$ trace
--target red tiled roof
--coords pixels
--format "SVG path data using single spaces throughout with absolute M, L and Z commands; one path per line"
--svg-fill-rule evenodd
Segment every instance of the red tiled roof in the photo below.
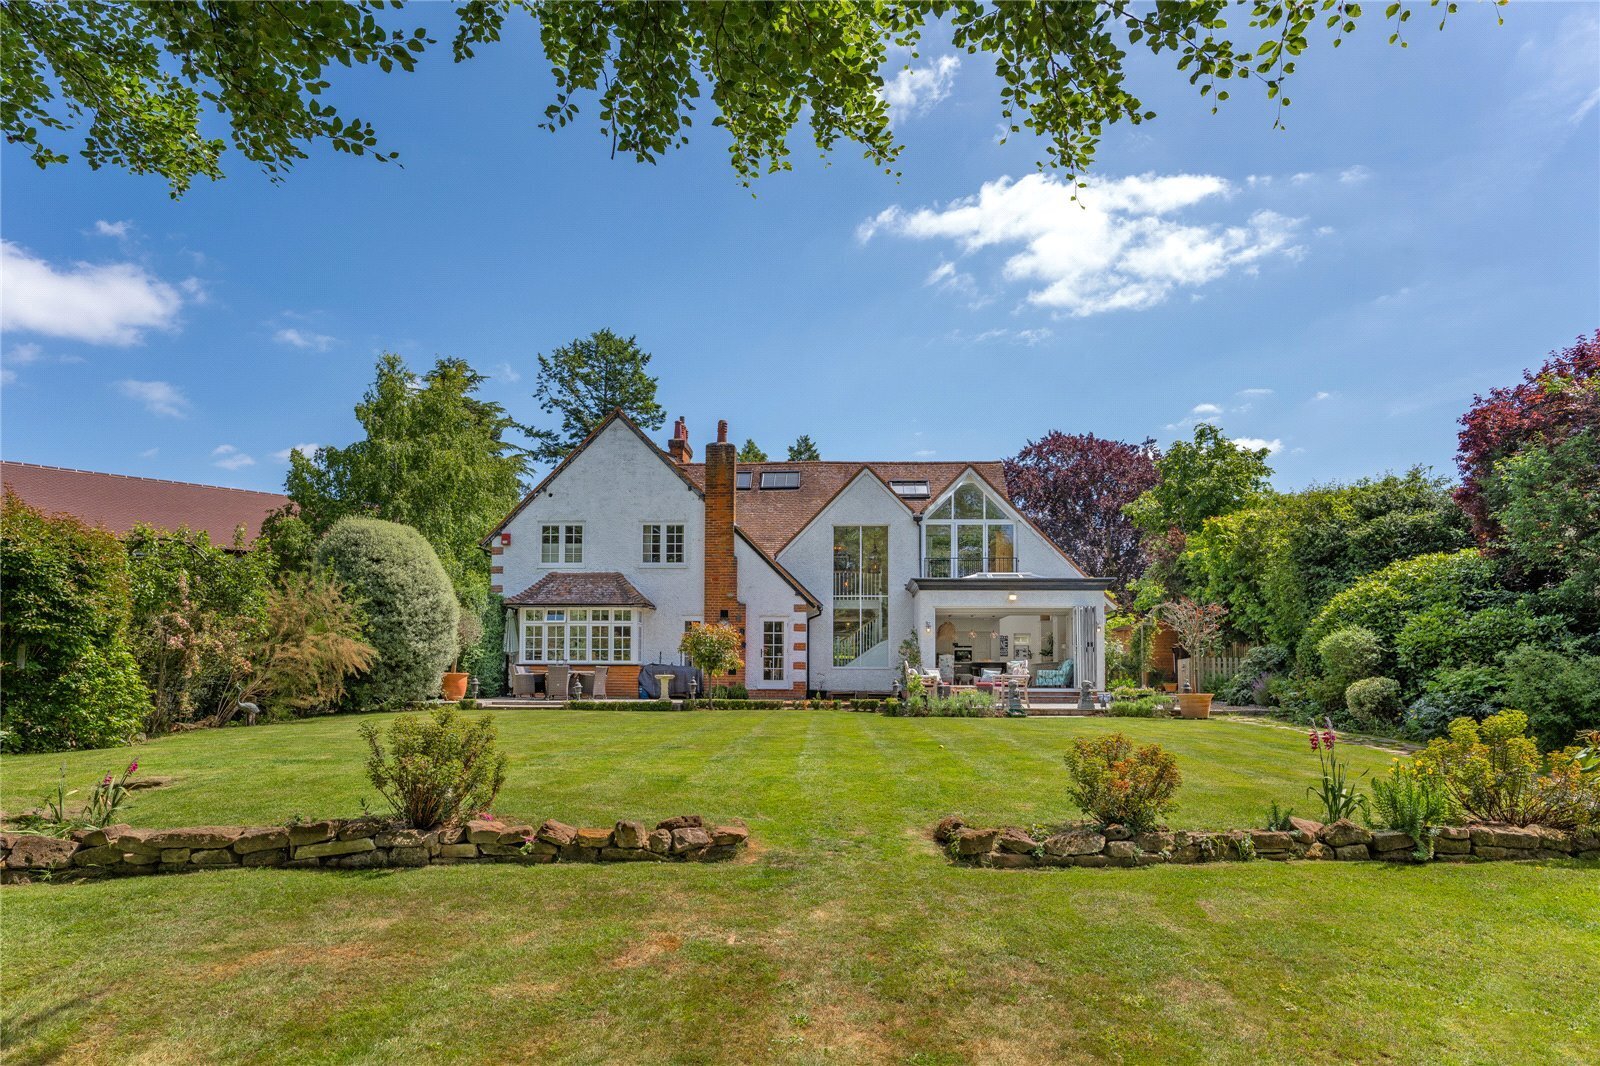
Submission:
M 549 573 L 533 585 L 519 593 L 504 600 L 507 606 L 625 606 L 654 608 L 654 604 L 618 572 L 590 572 L 562 573 Z
M 738 463 L 738 472 L 751 471 L 752 488 L 736 492 L 736 524 L 765 552 L 774 557 L 865 469 L 886 483 L 899 480 L 928 481 L 929 496 L 917 498 L 898 497 L 912 514 L 920 513 L 941 496 L 967 468 L 971 468 L 1005 499 L 1009 500 L 1001 462 L 872 462 L 846 461 L 770 462 L 762 463 Z M 762 471 L 800 471 L 799 489 L 760 489 Z M 682 470 L 702 492 L 704 485 L 704 464 L 684 464 Z
M 141 522 L 165 531 L 182 527 L 207 532 L 213 542 L 225 547 L 233 545 L 235 529 L 244 526 L 247 544 L 255 539 L 266 516 L 290 501 L 281 494 L 14 462 L 0 462 L 0 481 L 28 504 L 48 514 L 67 513 L 121 537 Z

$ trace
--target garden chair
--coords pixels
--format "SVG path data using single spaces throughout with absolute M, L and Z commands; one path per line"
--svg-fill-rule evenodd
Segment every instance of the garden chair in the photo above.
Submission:
M 519 664 L 513 664 L 511 674 L 511 687 L 513 697 L 524 698 L 532 698 L 537 694 L 538 674 L 530 667 Z
M 570 667 L 565 664 L 553 664 L 546 668 L 546 690 L 547 698 L 560 702 L 565 702 L 569 699 L 570 693 L 569 687 L 571 678 Z
M 916 669 L 910 666 L 908 661 L 903 660 L 903 666 L 907 683 L 907 690 L 910 691 L 910 678 L 916 675 L 921 681 L 925 692 L 930 696 L 938 696 L 941 677 L 937 670 L 931 671 Z
M 604 665 L 596 665 L 593 670 L 590 695 L 598 699 L 605 698 L 608 667 Z

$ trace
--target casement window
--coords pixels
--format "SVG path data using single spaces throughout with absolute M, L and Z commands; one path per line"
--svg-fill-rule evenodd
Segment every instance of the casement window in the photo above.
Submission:
M 786 623 L 781 620 L 767 620 L 762 623 L 762 645 L 761 649 L 762 677 L 764 682 L 781 682 L 785 680 L 786 644 Z
M 680 523 L 645 523 L 643 529 L 642 563 L 649 565 L 684 565 L 686 558 L 685 526 Z
M 544 565 L 583 564 L 584 528 L 582 524 L 546 524 L 541 526 L 540 542 L 541 562 Z
M 522 663 L 633 663 L 638 613 L 631 608 L 571 607 L 567 608 L 526 608 L 521 611 L 522 641 Z
M 888 576 L 889 550 L 887 526 L 835 526 L 834 531 L 833 626 L 833 665 L 837 667 L 888 667 Z

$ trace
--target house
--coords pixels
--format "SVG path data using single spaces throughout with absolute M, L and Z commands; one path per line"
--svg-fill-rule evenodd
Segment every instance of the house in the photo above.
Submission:
M 1108 580 L 1086 575 L 1012 506 L 998 462 L 738 462 L 724 421 L 698 463 L 682 418 L 662 449 L 619 410 L 607 418 L 485 537 L 495 588 L 506 596 L 510 662 L 538 667 L 553 662 L 608 664 L 608 695 L 634 697 L 641 664 L 677 663 L 681 633 L 696 622 L 724 622 L 745 634 L 744 669 L 713 683 L 744 683 L 753 697 L 799 696 L 809 692 L 888 693 L 902 676 L 902 641 L 914 639 L 926 664 L 940 663 L 952 677 L 1026 658 L 1042 680 L 1103 687 L 1103 630 Z
M 17 462 L 0 461 L 0 483 L 29 505 L 47 514 L 69 514 L 89 525 L 103 528 L 121 538 L 141 522 L 159 530 L 189 529 L 206 532 L 214 544 L 232 551 L 237 531 L 242 530 L 244 551 L 259 535 L 262 523 L 268 515 L 289 503 L 287 495 Z

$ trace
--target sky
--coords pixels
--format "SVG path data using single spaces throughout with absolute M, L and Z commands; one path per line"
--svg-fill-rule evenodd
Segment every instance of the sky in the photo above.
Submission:
M 652 358 L 668 420 L 683 415 L 700 450 L 721 418 L 777 456 L 802 432 L 830 459 L 1001 459 L 1053 429 L 1164 444 L 1211 420 L 1236 440 L 1268 448 L 1280 489 L 1428 466 L 1452 475 L 1456 421 L 1472 399 L 1600 325 L 1600 5 L 1518 4 L 1466 5 L 1441 32 L 1426 10 L 1408 24 L 1409 48 L 1391 47 L 1376 11 L 1337 52 L 1321 41 L 1300 61 L 1281 130 L 1261 89 L 1239 82 L 1216 116 L 1166 57 L 1130 56 L 1130 83 L 1158 119 L 1109 129 L 1076 204 L 1059 176 L 1037 171 L 1044 147 L 1027 134 L 999 144 L 997 82 L 983 55 L 957 54 L 933 32 L 918 58 L 895 57 L 886 90 L 905 148 L 896 180 L 846 146 L 821 160 L 803 127 L 791 139 L 796 169 L 741 186 L 727 162 L 726 141 L 701 115 L 688 146 L 649 166 L 611 155 L 592 115 L 557 134 L 536 128 L 552 84 L 525 23 L 459 66 L 437 45 L 413 75 L 336 71 L 328 100 L 371 122 L 402 167 L 316 149 L 277 185 L 229 151 L 226 176 L 172 202 L 161 179 L 71 164 L 38 171 L 14 145 L 0 147 L 0 453 L 5 459 L 280 491 L 290 450 L 356 439 L 353 410 L 385 349 L 423 370 L 440 356 L 460 356 L 490 377 L 483 391 L 526 424 L 554 425 L 532 400 L 537 354 L 604 327 L 636 338 Z M 445 7 L 417 8 L 444 29 Z

